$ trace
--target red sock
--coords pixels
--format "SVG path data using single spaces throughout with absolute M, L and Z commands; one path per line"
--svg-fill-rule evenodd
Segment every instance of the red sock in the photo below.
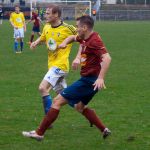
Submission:
M 34 35 L 31 35 L 30 41 L 32 44 L 34 37 Z
M 59 112 L 59 110 L 52 108 L 51 107 L 47 114 L 44 118 L 38 129 L 36 131 L 37 134 L 40 135 L 44 135 L 45 132 L 50 125 L 57 119 Z
M 89 122 L 93 123 L 97 128 L 101 130 L 101 132 L 103 132 L 105 128 L 105 127 L 100 119 L 99 117 L 98 119 L 98 117 L 95 112 L 95 111 L 92 110 L 88 108 L 86 108 L 84 109 L 82 114 L 89 120 Z

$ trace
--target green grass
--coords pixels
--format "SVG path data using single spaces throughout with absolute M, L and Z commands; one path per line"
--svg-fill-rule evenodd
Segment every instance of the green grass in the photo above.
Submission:
M 45 139 L 41 142 L 25 138 L 20 134 L 24 130 L 29 130 L 36 129 L 40 122 L 43 116 L 43 111 L 41 99 L 38 90 L 38 86 L 40 82 L 47 70 L 47 51 L 44 46 L 39 46 L 34 52 L 30 51 L 28 45 L 25 45 L 25 51 L 21 54 L 13 54 L 13 31 L 9 23 L 6 20 L 1 27 L 0 25 L 0 149 L 3 150 L 56 150 L 149 150 L 150 146 L 150 94 L 149 90 L 150 82 L 150 35 L 149 22 L 104 22 L 96 23 L 95 30 L 99 32 L 106 46 L 112 57 L 112 61 L 110 69 L 107 75 L 106 82 L 107 89 L 97 94 L 89 105 L 96 110 L 97 113 L 108 127 L 112 130 L 112 136 L 104 142 L 99 131 L 94 127 L 90 129 L 88 122 L 79 114 L 67 106 L 63 107 L 57 121 L 56 121 L 52 130 L 48 130 L 45 135 Z M 70 84 L 79 77 L 79 73 L 71 70 L 67 79 L 69 85 Z M 25 35 L 25 43 L 29 40 L 31 28 L 31 26 L 28 26 L 28 30 Z M 76 53 L 76 46 L 73 47 L 70 58 L 70 62 L 71 62 Z

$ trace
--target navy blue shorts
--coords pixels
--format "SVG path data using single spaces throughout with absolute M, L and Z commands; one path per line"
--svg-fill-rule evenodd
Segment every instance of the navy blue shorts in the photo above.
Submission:
M 38 26 L 33 26 L 33 27 L 32 31 L 35 32 L 40 32 L 40 27 Z
M 80 101 L 85 105 L 87 105 L 89 102 L 98 91 L 99 90 L 95 90 L 94 92 L 94 88 L 93 83 L 96 81 L 97 77 L 81 77 L 80 79 L 75 82 L 71 85 L 69 86 L 60 93 L 68 102 L 69 105 L 73 107 L 74 107 L 74 104 L 76 104 L 80 102 Z

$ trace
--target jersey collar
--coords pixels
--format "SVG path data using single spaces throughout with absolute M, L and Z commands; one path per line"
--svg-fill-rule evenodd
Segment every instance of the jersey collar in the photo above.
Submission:
M 51 26 L 52 28 L 56 28 L 62 25 L 63 23 L 63 21 L 61 21 L 61 23 L 59 25 L 55 26 Z

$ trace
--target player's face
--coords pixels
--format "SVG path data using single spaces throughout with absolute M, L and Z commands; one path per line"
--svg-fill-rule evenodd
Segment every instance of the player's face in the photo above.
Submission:
M 18 13 L 20 12 L 20 8 L 19 7 L 15 7 L 15 12 Z
M 78 22 L 77 20 L 76 24 L 78 36 L 82 39 L 84 39 L 85 35 L 85 25 L 81 25 L 79 20 Z
M 58 15 L 57 14 L 53 14 L 52 11 L 52 9 L 48 8 L 47 10 L 46 8 L 45 18 L 47 23 L 52 23 L 56 21 L 58 17 Z

